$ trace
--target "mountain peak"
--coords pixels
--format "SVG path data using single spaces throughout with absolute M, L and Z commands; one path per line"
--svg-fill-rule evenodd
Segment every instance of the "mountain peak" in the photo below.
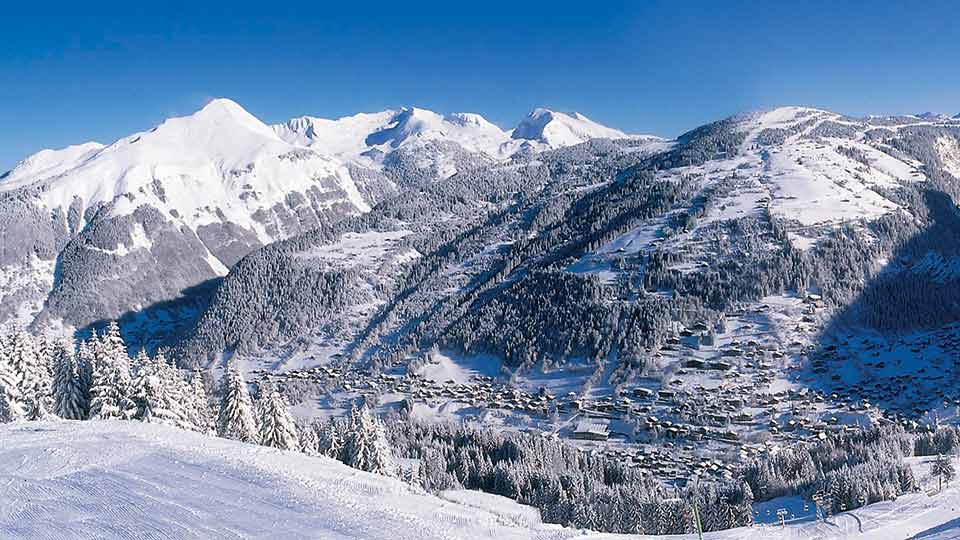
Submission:
M 375 113 L 363 113 L 334 120 L 304 116 L 272 127 L 282 139 L 292 143 L 313 148 L 323 154 L 358 162 L 366 166 L 375 165 L 367 157 L 374 147 L 382 154 L 409 144 L 438 140 L 457 143 L 468 151 L 481 152 L 496 155 L 500 144 L 509 139 L 509 135 L 477 113 L 460 113 L 442 114 L 423 108 L 408 106 L 395 110 L 387 110 Z
M 202 125 L 215 129 L 221 129 L 228 126 L 232 128 L 241 127 L 273 137 L 273 131 L 261 121 L 236 102 L 227 98 L 217 98 L 210 101 L 203 107 L 191 115 L 182 117 L 171 118 L 164 122 L 161 127 L 172 125 L 184 125 L 191 128 L 195 128 Z
M 593 138 L 623 138 L 628 136 L 623 132 L 600 124 L 577 112 L 563 113 L 540 107 L 535 109 L 513 130 L 512 135 L 513 139 L 523 139 L 537 141 L 552 147 L 566 146 L 580 143 Z
M 246 112 L 240 104 L 228 98 L 214 98 L 209 101 L 201 108 L 200 112 L 207 111 L 211 111 Z
M 921 119 L 934 121 L 939 120 L 944 120 L 949 119 L 949 115 L 941 113 L 937 113 L 929 111 L 921 113 L 915 115 L 916 117 Z

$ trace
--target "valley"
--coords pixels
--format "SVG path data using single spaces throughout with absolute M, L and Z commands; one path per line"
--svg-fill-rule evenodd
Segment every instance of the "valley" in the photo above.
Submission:
M 715 497 L 731 509 L 708 526 L 717 529 L 767 520 L 771 505 L 831 489 L 883 475 L 881 492 L 837 494 L 828 508 L 845 510 L 910 493 L 917 485 L 904 460 L 927 457 L 926 437 L 948 437 L 959 421 L 957 305 L 960 182 L 951 173 L 960 120 L 946 117 L 848 117 L 816 109 L 788 107 L 725 118 L 669 140 L 614 131 L 579 115 L 537 110 L 510 132 L 470 114 L 442 115 L 414 108 L 328 120 L 304 116 L 270 128 L 228 100 L 216 100 L 199 112 L 110 145 L 89 145 L 30 157 L 0 181 L 4 232 L 25 240 L 3 258 L 4 322 L 43 334 L 83 338 L 113 318 L 129 351 L 159 352 L 213 380 L 235 371 L 250 382 L 258 400 L 276 390 L 302 428 L 326 434 L 360 405 L 397 424 L 389 437 L 416 472 L 437 449 L 406 441 L 428 426 L 461 426 L 450 444 L 547 445 L 545 452 L 577 452 L 645 486 L 636 518 L 643 526 L 583 517 L 599 510 L 592 501 L 579 511 L 467 471 L 459 453 L 444 457 L 449 469 L 419 474 L 428 490 L 451 484 L 488 491 L 534 505 L 554 523 L 622 531 L 686 532 L 671 516 L 683 516 L 689 497 Z M 643 499 L 670 489 L 689 494 L 675 503 Z M 250 135 L 236 143 L 216 135 L 225 124 Z M 764 479 L 782 461 L 797 477 Z M 833 445 L 852 461 L 838 470 Z M 900 455 L 871 447 L 899 444 Z

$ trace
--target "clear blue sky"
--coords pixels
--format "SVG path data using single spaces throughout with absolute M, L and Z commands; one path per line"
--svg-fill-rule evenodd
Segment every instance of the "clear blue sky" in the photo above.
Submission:
M 960 112 L 960 1 L 709 2 L 687 1 L 470 2 L 282 1 L 235 1 L 213 8 L 173 2 L 20 2 L 37 8 L 5 6 L 0 22 L 0 171 L 36 150 L 92 140 L 108 143 L 128 133 L 149 128 L 168 116 L 190 113 L 212 97 L 229 96 L 268 123 L 303 114 L 331 117 L 410 104 L 443 112 L 474 111 L 505 127 L 512 126 L 536 105 L 582 112 L 603 123 L 629 131 L 673 136 L 705 122 L 743 110 L 790 104 L 817 106 L 855 115 L 871 113 Z

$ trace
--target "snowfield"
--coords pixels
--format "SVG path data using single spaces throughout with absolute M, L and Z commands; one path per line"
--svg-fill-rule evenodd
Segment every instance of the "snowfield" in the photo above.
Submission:
M 108 422 L 48 422 L 5 425 L 0 431 L 0 538 L 35 539 L 153 538 L 174 539 L 306 538 L 329 539 L 380 539 L 403 540 L 477 538 L 569 538 L 576 532 L 552 527 L 537 531 L 511 525 L 512 521 L 480 508 L 449 502 L 418 492 L 399 481 L 351 469 L 335 461 L 234 442 L 151 424 Z
M 235 442 L 153 424 L 115 421 L 11 423 L 0 427 L 0 538 L 81 540 L 98 538 L 169 539 L 313 538 L 318 539 L 504 539 L 562 540 L 574 537 L 587 540 L 657 538 L 692 539 L 696 536 L 644 537 L 591 533 L 541 523 L 533 510 L 500 497 L 472 492 L 443 492 L 442 499 L 416 490 L 400 481 L 351 469 L 336 461 Z M 954 486 L 937 495 L 915 494 L 836 516 L 827 524 L 803 519 L 784 528 L 766 525 L 705 534 L 705 538 L 717 540 L 863 538 L 945 540 L 960 537 L 960 489 Z M 917 462 L 918 471 L 925 470 L 925 464 Z

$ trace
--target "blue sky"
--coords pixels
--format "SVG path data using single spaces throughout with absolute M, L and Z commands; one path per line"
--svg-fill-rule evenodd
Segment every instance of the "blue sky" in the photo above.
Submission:
M 673 136 L 708 121 L 740 111 L 789 104 L 817 106 L 850 114 L 936 112 L 960 113 L 960 42 L 955 31 L 960 12 L 958 2 L 709 2 L 523 1 L 501 2 L 248 2 L 238 0 L 220 5 L 167 2 L 33 3 L 39 8 L 4 7 L 0 61 L 0 171 L 36 150 L 93 140 L 108 143 L 128 133 L 149 128 L 166 117 L 190 113 L 212 97 L 229 96 L 268 123 L 303 114 L 332 117 L 411 104 L 441 112 L 477 112 L 508 128 L 536 106 L 580 111 L 598 121 L 628 131 Z

